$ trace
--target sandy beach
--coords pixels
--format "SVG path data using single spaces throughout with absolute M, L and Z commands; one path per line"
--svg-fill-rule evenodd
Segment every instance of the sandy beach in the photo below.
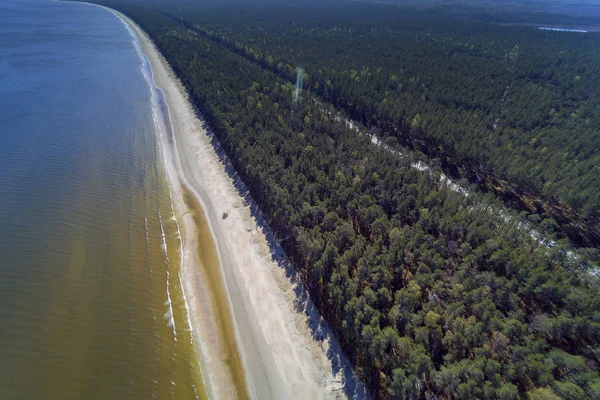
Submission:
M 215 311 L 231 319 L 242 366 L 247 395 L 254 399 L 303 399 L 365 397 L 364 388 L 358 383 L 339 347 L 308 297 L 256 209 L 216 141 L 190 103 L 186 91 L 146 34 L 130 19 L 114 10 L 110 10 L 128 24 L 138 37 L 142 50 L 150 62 L 155 83 L 164 93 L 172 126 L 172 136 L 167 135 L 161 139 L 165 166 L 172 190 L 172 198 L 182 233 L 182 274 L 192 330 L 197 341 L 203 378 L 209 398 L 231 398 L 236 396 L 236 384 L 230 373 L 232 369 L 222 355 L 224 343 L 215 322 Z M 200 205 L 216 248 L 224 290 L 228 304 L 218 304 L 219 310 L 214 310 L 211 304 L 211 288 L 206 276 L 199 264 L 196 221 L 185 200 L 186 193 L 191 193 Z

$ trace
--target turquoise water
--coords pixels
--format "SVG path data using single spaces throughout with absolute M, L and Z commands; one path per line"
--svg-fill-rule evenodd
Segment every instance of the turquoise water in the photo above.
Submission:
M 0 1 L 0 259 L 0 399 L 99 399 L 204 398 L 204 393 L 179 277 L 180 237 L 170 201 L 153 119 L 153 98 L 142 59 L 126 26 L 111 13 L 94 6 L 48 1 Z

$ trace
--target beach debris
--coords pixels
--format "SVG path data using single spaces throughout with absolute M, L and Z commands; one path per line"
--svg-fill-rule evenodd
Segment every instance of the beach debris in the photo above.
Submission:
M 226 219 L 228 217 L 228 213 L 227 212 L 223 212 L 222 217 L 222 219 Z

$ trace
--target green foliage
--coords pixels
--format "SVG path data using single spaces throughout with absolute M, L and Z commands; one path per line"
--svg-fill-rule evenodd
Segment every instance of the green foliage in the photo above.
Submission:
M 554 383 L 555 392 L 561 397 L 558 398 L 567 399 L 585 399 L 586 397 L 584 390 L 572 382 L 567 381 L 565 382 L 558 381 Z
M 518 390 L 516 386 L 509 383 L 501 386 L 497 391 L 497 395 L 499 400 L 517 400 L 518 398 Z
M 296 106 L 293 101 L 291 84 L 262 66 L 248 60 L 246 52 L 267 59 L 268 68 L 277 68 L 283 76 L 295 70 L 273 53 L 271 61 L 255 46 L 243 47 L 244 58 L 213 38 L 216 32 L 225 36 L 234 25 L 209 31 L 211 38 L 179 24 L 166 15 L 145 8 L 113 5 L 134 18 L 152 37 L 190 93 L 190 97 L 208 123 L 304 282 L 322 313 L 370 389 L 377 398 L 420 399 L 525 398 L 550 399 L 563 395 L 597 398 L 599 391 L 597 367 L 600 336 L 600 296 L 586 271 L 566 268 L 564 260 L 497 216 L 482 210 L 476 200 L 453 192 L 435 178 L 412 167 L 410 155 L 405 159 L 374 145 L 340 119 L 330 117 L 338 111 L 331 104 L 314 102 L 307 92 Z M 434 109 L 442 116 L 444 108 L 429 109 L 426 98 L 441 96 L 446 87 L 435 93 L 408 67 L 395 71 L 395 78 L 386 77 L 384 87 L 371 78 L 387 69 L 357 67 L 340 76 L 333 72 L 345 64 L 332 63 L 330 68 L 313 64 L 306 79 L 332 91 L 344 89 L 349 98 L 362 90 L 360 86 L 385 88 L 396 84 L 396 95 L 409 86 L 406 98 L 419 103 L 409 110 L 410 120 L 421 114 L 412 130 L 429 130 Z M 489 43 L 490 37 L 442 36 L 431 26 L 441 43 L 436 49 L 459 58 L 454 67 L 493 51 L 511 49 L 503 42 Z M 478 108 L 494 107 L 495 88 L 484 85 L 467 107 L 460 86 L 469 83 L 460 77 L 455 81 L 456 101 L 468 120 Z M 326 44 L 345 35 L 360 40 L 354 31 L 336 25 L 310 28 Z M 481 79 L 504 68 L 501 53 L 488 63 Z M 427 29 L 412 33 L 407 27 L 406 41 L 428 42 Z M 272 40 L 253 28 L 246 31 L 251 43 Z M 391 38 L 398 32 L 381 30 L 383 47 L 393 49 Z M 424 60 L 438 60 L 428 49 L 415 49 Z M 416 89 L 426 93 L 425 100 L 414 97 Z M 367 101 L 360 106 L 377 114 Z M 289 47 L 291 56 L 300 50 Z M 294 31 L 303 36 L 303 26 Z M 309 45 L 318 53 L 313 40 Z M 320 83 L 320 74 L 328 79 Z
M 287 13 L 278 8 L 268 11 L 262 9 L 240 18 L 218 10 L 188 17 L 188 27 L 289 80 L 295 82 L 297 65 L 302 64 L 310 75 L 305 85 L 323 99 L 347 111 L 351 117 L 370 127 L 376 127 L 382 135 L 395 137 L 402 144 L 439 158 L 448 174 L 477 181 L 488 189 L 512 198 L 519 208 L 546 215 L 543 231 L 561 230 L 578 244 L 600 245 L 600 136 L 597 128 L 600 121 L 600 74 L 600 53 L 596 33 L 576 34 L 541 31 L 531 27 L 502 26 L 478 21 L 478 16 L 456 16 L 410 9 L 354 5 L 343 9 L 322 7 L 317 14 L 310 8 Z
M 527 399 L 530 400 L 561 400 L 561 398 L 554 393 L 551 389 L 547 388 L 539 388 L 527 394 Z

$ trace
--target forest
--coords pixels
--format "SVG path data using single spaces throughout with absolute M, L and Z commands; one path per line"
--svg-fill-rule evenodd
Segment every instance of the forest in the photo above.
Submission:
M 387 138 L 388 144 L 430 151 L 428 144 L 435 143 L 441 163 L 451 164 L 460 172 L 471 164 L 458 158 L 473 152 L 468 161 L 487 174 L 513 179 L 580 212 L 583 218 L 597 218 L 598 187 L 598 154 L 598 110 L 594 105 L 598 51 L 586 37 L 573 37 L 568 45 L 557 34 L 532 32 L 531 42 L 513 37 L 499 41 L 493 28 L 485 30 L 477 24 L 452 27 L 452 35 L 439 33 L 445 28 L 433 23 L 391 28 L 382 10 L 378 22 L 362 17 L 362 6 L 348 7 L 344 15 L 355 19 L 327 21 L 326 9 L 288 23 L 283 10 L 263 9 L 270 16 L 255 20 L 240 12 L 227 21 L 208 17 L 219 13 L 202 9 L 178 19 L 176 6 L 163 5 L 159 10 L 132 2 L 101 1 L 133 18 L 148 33 L 172 66 L 229 157 L 362 379 L 376 398 L 411 399 L 600 399 L 600 286 L 596 275 L 599 256 L 597 248 L 573 249 L 563 240 L 559 246 L 547 247 L 534 238 L 516 221 L 491 212 L 503 203 L 492 194 L 464 196 L 439 180 L 438 172 L 426 173 L 413 167 L 418 151 L 399 157 L 349 126 L 339 113 L 364 123 L 364 128 Z M 293 80 L 302 62 L 305 86 L 296 102 Z M 581 62 L 574 79 L 572 61 L 552 62 L 561 51 Z M 531 53 L 549 62 L 542 65 L 525 57 Z M 565 129 L 577 129 L 578 135 L 565 135 Z
M 393 136 L 400 144 L 439 159 L 446 173 L 458 179 L 464 178 L 503 197 L 507 205 L 554 219 L 563 235 L 579 246 L 600 246 L 600 109 L 596 106 L 600 100 L 600 33 L 572 34 L 542 31 L 530 26 L 505 26 L 483 22 L 492 19 L 476 14 L 467 20 L 464 11 L 451 14 L 437 10 L 419 10 L 367 4 L 343 8 L 321 6 L 316 9 L 246 8 L 231 16 L 227 9 L 187 10 L 182 20 L 187 26 L 291 82 L 295 82 L 298 65 L 304 67 L 306 88 L 368 127 L 376 127 L 382 136 Z M 557 21 L 545 15 L 539 21 Z

